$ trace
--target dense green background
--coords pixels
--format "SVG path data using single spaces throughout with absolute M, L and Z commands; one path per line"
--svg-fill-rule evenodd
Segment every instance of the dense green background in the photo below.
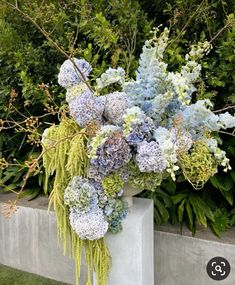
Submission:
M 216 111 L 227 105 L 235 103 L 235 21 L 234 16 L 235 8 L 234 1 L 212 0 L 203 1 L 191 0 L 148 1 L 114 0 L 107 1 L 101 0 L 73 0 L 57 1 L 49 0 L 45 1 L 45 6 L 40 6 L 40 1 L 32 1 L 18 1 L 19 6 L 30 15 L 37 18 L 38 23 L 51 33 L 51 37 L 68 52 L 77 57 L 83 57 L 93 65 L 92 79 L 98 76 L 108 67 L 122 66 L 127 72 L 129 76 L 133 76 L 136 69 L 141 48 L 152 27 L 161 25 L 170 27 L 171 33 L 171 42 L 167 49 L 166 58 L 170 68 L 175 70 L 184 63 L 184 55 L 191 44 L 206 40 L 212 40 L 213 49 L 202 61 L 202 79 L 196 83 L 199 91 L 194 98 L 210 98 L 214 102 Z M 57 85 L 57 78 L 58 68 L 65 59 L 30 22 L 11 9 L 0 6 L 0 119 L 22 121 L 25 116 L 35 115 L 40 116 L 45 113 L 45 106 L 52 105 L 52 101 L 39 86 L 43 83 L 47 84 L 54 101 L 60 108 L 64 103 L 64 90 Z M 158 224 L 168 222 L 185 221 L 194 234 L 196 221 L 202 224 L 211 226 L 214 232 L 218 235 L 224 230 L 234 224 L 235 220 L 234 195 L 235 187 L 235 171 L 226 174 L 221 172 L 209 181 L 202 191 L 196 191 L 180 177 L 175 185 L 171 180 L 164 182 L 162 186 L 153 193 L 143 193 L 142 196 L 153 197 L 155 204 L 155 220 Z M 11 129 L 2 131 L 0 135 L 0 153 L 8 162 L 12 162 L 16 159 L 23 164 L 28 159 L 29 155 L 37 155 L 41 148 L 28 142 L 27 132 L 19 132 Z M 1 182 L 16 190 L 20 187 L 26 168 L 14 165 L 0 172 Z M 43 180 L 43 173 L 31 177 L 25 193 L 30 194 L 29 198 L 35 197 L 40 191 Z M 226 150 L 231 161 L 231 165 L 235 168 L 234 158 L 235 154 L 235 138 L 225 134 L 221 138 L 222 148 Z M 49 115 L 41 118 L 40 132 L 42 132 L 48 122 L 55 122 L 59 119 L 54 115 Z M 18 93 L 17 98 L 13 98 L 14 92 Z

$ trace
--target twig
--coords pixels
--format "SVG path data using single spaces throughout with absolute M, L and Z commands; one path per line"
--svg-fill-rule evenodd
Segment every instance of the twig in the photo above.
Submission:
M 230 133 L 225 131 L 217 131 L 220 133 L 228 135 L 235 137 L 235 136 L 234 132 Z
M 177 37 L 170 42 L 168 47 L 173 43 L 179 39 L 185 30 L 188 26 L 191 21 L 195 16 L 201 8 L 206 0 L 203 0 L 193 14 L 191 15 L 186 23 L 181 30 Z
M 224 108 L 217 110 L 213 111 L 214 113 L 218 113 L 222 112 L 226 110 L 233 109 L 235 109 L 235 105 L 228 105 L 230 106 L 225 106 Z
M 219 30 L 216 34 L 209 42 L 211 44 L 223 31 L 233 24 L 233 22 L 228 22 L 224 27 Z

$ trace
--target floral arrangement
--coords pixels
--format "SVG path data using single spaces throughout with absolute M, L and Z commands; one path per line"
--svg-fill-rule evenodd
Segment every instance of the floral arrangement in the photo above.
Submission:
M 156 29 L 151 39 L 146 41 L 141 54 L 135 80 L 126 78 L 124 69 L 120 67 L 116 69 L 110 68 L 97 79 L 93 90 L 88 79 L 92 66 L 83 59 L 68 59 L 62 64 L 58 77 L 59 84 L 66 89 L 66 99 L 69 108 L 70 118 L 63 116 L 60 125 L 53 125 L 43 133 L 44 165 L 46 172 L 45 188 L 49 182 L 49 176 L 55 174 L 50 200 L 54 205 L 58 221 L 59 236 L 65 241 L 68 233 L 71 237 L 74 257 L 76 261 L 78 276 L 82 249 L 84 245 L 89 272 L 95 270 L 99 285 L 106 285 L 110 261 L 110 256 L 104 240 L 106 232 L 117 233 L 122 230 L 122 223 L 128 213 L 128 205 L 123 198 L 128 187 L 153 191 L 169 176 L 174 180 L 178 174 L 182 173 L 195 189 L 201 189 L 207 180 L 217 172 L 220 166 L 226 171 L 231 169 L 226 153 L 220 149 L 216 133 L 217 131 L 235 127 L 235 117 L 228 113 L 215 114 L 212 110 L 213 104 L 208 100 L 192 100 L 196 90 L 195 83 L 200 76 L 201 66 L 199 62 L 203 55 L 211 50 L 210 44 L 206 42 L 193 46 L 185 58 L 185 63 L 178 72 L 169 71 L 164 59 L 164 52 L 168 43 L 169 31 L 166 27 L 158 37 Z M 91 285 L 91 278 L 88 274 L 87 285 Z

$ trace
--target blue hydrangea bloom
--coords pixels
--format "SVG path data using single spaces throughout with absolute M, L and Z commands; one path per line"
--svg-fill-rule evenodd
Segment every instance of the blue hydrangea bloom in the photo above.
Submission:
M 106 140 L 104 141 L 97 147 L 95 157 L 90 159 L 90 178 L 93 173 L 97 173 L 101 177 L 106 175 L 113 171 L 118 169 L 127 163 L 128 163 L 131 158 L 131 150 L 129 146 L 123 136 L 121 132 L 114 132 L 108 136 Z M 93 175 L 92 178 L 96 178 Z
M 124 123 L 123 125 L 125 137 L 129 145 L 131 145 L 135 146 L 139 143 L 143 141 L 145 139 L 149 140 L 152 136 L 154 128 L 154 124 L 151 118 L 145 115 L 145 114 L 140 108 L 136 107 L 131 107 L 133 108 L 127 109 L 127 110 L 123 117 Z
M 61 65 L 60 70 L 58 76 L 58 82 L 62 87 L 67 88 L 71 87 L 80 83 L 84 80 L 83 79 L 79 72 L 76 68 L 75 69 L 74 63 L 80 71 L 81 71 L 85 78 L 88 76 L 92 69 L 91 65 L 84 59 L 80 59 L 74 58 L 73 57 L 74 65 L 72 61 L 68 59 Z
M 78 211 L 82 214 L 89 212 L 93 207 L 97 206 L 98 202 L 98 195 L 97 195 L 95 187 L 90 183 L 88 179 L 80 177 L 81 176 L 75 176 L 69 184 L 65 190 L 64 196 L 64 200 L 65 204 L 71 207 L 76 206 L 77 211 Z
M 74 206 L 70 208 L 70 214 L 69 216 L 70 224 L 72 228 L 77 234 L 81 239 L 93 240 L 97 240 L 104 237 L 108 230 L 108 223 L 104 215 L 102 210 L 98 207 L 95 207 L 91 209 L 91 211 L 81 215 L 80 211 Z
M 106 100 L 105 105 L 104 115 L 107 120 L 110 124 L 119 125 L 123 124 L 123 116 L 126 110 L 132 106 L 132 103 L 130 99 L 125 92 L 114 92 L 113 93 L 107 94 L 105 97 Z
M 166 160 L 160 148 L 158 143 L 154 141 L 148 142 L 145 140 L 138 144 L 136 158 L 136 162 L 141 172 L 161 172 L 165 170 L 167 165 Z
M 84 127 L 88 124 L 92 122 L 102 123 L 102 117 L 104 110 L 105 102 L 105 98 L 101 96 L 99 97 L 94 96 L 94 94 L 87 88 L 81 95 L 76 97 L 72 100 L 69 102 L 69 106 L 70 114 L 78 124 L 79 126 Z

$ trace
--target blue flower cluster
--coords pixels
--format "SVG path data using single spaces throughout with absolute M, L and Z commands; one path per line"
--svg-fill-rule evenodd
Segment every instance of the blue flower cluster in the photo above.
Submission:
M 128 97 L 126 93 L 117 91 L 106 95 L 105 97 L 106 101 L 105 106 L 104 115 L 108 123 L 116 125 L 122 125 L 123 121 L 123 114 L 124 116 L 126 110 L 132 106 L 132 103 L 129 97 Z
M 75 176 L 69 184 L 65 190 L 64 197 L 65 206 L 66 205 L 72 207 L 74 206 L 80 214 L 84 214 L 88 212 L 98 204 L 98 198 L 95 187 L 90 183 L 88 179 L 80 177 L 81 176 Z
M 107 220 L 109 224 L 109 231 L 112 233 L 117 233 L 121 231 L 122 229 L 122 222 L 126 217 L 128 213 L 128 205 L 120 199 L 113 199 L 112 202 L 105 207 L 105 212 L 107 216 Z
M 145 139 L 150 140 L 152 137 L 153 132 L 155 127 L 152 119 L 145 114 L 139 107 L 133 107 L 129 109 L 128 109 L 123 117 L 124 122 L 123 125 L 124 133 L 127 141 L 129 145 L 133 146 L 137 146 L 140 143 Z
M 162 172 L 166 169 L 167 163 L 166 165 L 166 160 L 160 148 L 158 143 L 154 141 L 148 142 L 145 140 L 138 144 L 136 158 L 136 162 L 141 172 Z
M 192 95 L 197 90 L 193 83 L 200 77 L 201 67 L 198 61 L 210 50 L 210 45 L 207 41 L 192 47 L 190 51 L 185 57 L 185 64 L 178 71 L 169 71 L 163 55 L 168 43 L 169 30 L 165 28 L 159 37 L 157 28 L 153 33 L 152 39 L 146 41 L 140 56 L 139 65 L 135 78 L 128 81 L 125 77 L 125 71 L 121 68 L 114 69 L 110 68 L 97 79 L 94 93 L 86 83 L 91 67 L 85 60 L 74 59 L 74 63 L 67 61 L 62 65 L 58 76 L 59 84 L 67 89 L 66 98 L 70 110 L 70 114 L 80 126 L 89 128 L 90 123 L 94 122 L 100 127 L 88 142 L 89 168 L 88 178 L 75 177 L 68 186 L 64 196 L 65 202 L 70 208 L 70 222 L 72 227 L 81 238 L 94 240 L 104 236 L 108 229 L 115 234 L 122 229 L 121 224 L 127 213 L 127 207 L 121 197 L 125 190 L 125 184 L 133 188 L 148 189 L 152 191 L 159 186 L 164 178 L 170 175 L 174 181 L 177 174 L 182 173 L 188 181 L 194 183 L 199 175 L 204 184 L 204 169 L 209 169 L 212 176 L 220 165 L 226 171 L 231 169 L 225 152 L 219 148 L 214 132 L 224 129 L 235 127 L 235 117 L 227 112 L 218 114 L 212 112 L 213 104 L 208 100 L 200 100 L 191 104 Z M 110 89 L 114 92 L 103 95 L 99 94 L 100 90 L 104 91 Z M 197 166 L 203 161 L 203 171 L 199 171 Z M 83 76 L 73 67 L 77 65 Z M 119 83 L 118 91 L 115 91 L 116 83 Z
M 71 226 L 72 228 L 77 234 L 81 239 L 96 240 L 104 237 L 108 230 L 108 223 L 101 209 L 97 207 L 94 208 L 90 211 L 84 214 L 81 214 L 79 210 L 75 207 L 71 207 L 70 209 L 70 213 L 69 217 Z
M 124 165 L 128 163 L 131 158 L 131 151 L 130 147 L 127 143 L 123 136 L 122 132 L 113 132 L 96 148 L 95 157 L 90 159 L 90 164 L 91 170 L 98 174 L 96 178 L 102 177 L 109 174 L 111 172 L 117 170 Z
M 213 113 L 210 109 L 213 107 L 212 103 L 208 100 L 199 100 L 195 103 L 185 107 L 182 113 L 183 122 L 182 123 L 185 129 L 188 129 L 194 138 L 198 138 L 203 132 L 208 131 L 219 131 L 220 129 L 235 128 L 235 117 L 228 113 L 228 112 L 217 115 Z
M 73 58 L 73 62 L 69 59 L 67 60 L 61 65 L 58 77 L 58 83 L 63 87 L 68 88 L 78 84 L 84 81 L 82 75 L 79 73 L 81 72 L 85 79 L 88 76 L 92 69 L 91 65 L 85 60 L 83 59 L 79 59 Z
M 87 88 L 84 92 L 79 95 L 69 102 L 70 115 L 71 115 L 78 124 L 82 127 L 86 127 L 89 123 L 93 122 L 101 124 L 102 122 L 102 116 L 104 111 L 105 103 L 105 98 L 103 97 L 97 97 Z

